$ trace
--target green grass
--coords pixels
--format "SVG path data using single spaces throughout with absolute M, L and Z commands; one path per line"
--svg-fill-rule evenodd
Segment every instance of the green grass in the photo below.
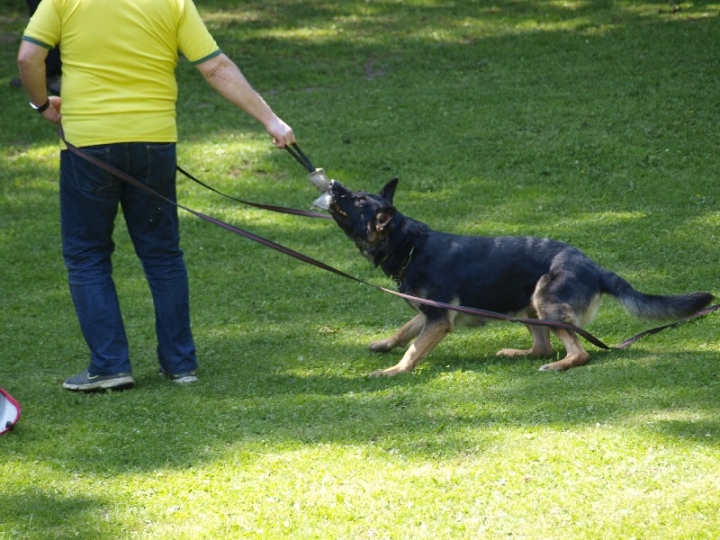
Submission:
M 137 388 L 123 393 L 82 396 L 62 390 L 61 380 L 86 368 L 87 357 L 67 290 L 59 243 L 57 139 L 53 129 L 28 108 L 24 94 L 9 87 L 27 8 L 21 0 L 1 0 L 0 99 L 0 381 L 24 406 L 17 430 L 0 439 L 0 539 L 221 538 L 715 539 L 720 529 L 720 341 L 717 314 L 645 339 L 625 351 L 593 351 L 590 365 L 561 374 L 538 373 L 539 360 L 497 360 L 496 350 L 529 342 L 523 327 L 498 324 L 449 336 L 416 372 L 391 379 L 367 379 L 368 372 L 394 364 L 402 353 L 369 354 L 366 344 L 390 333 L 412 314 L 401 300 L 295 261 L 183 213 L 181 230 L 189 269 L 201 381 L 179 389 L 158 378 L 150 297 L 126 232 L 118 225 L 115 274 L 125 315 Z M 615 1 L 246 1 L 201 0 L 200 9 L 221 46 L 290 125 L 313 162 L 352 188 L 376 191 L 393 175 L 402 179 L 395 201 L 403 212 L 445 231 L 473 234 L 533 234 L 571 242 L 648 293 L 719 292 L 720 104 L 717 2 Z M 180 164 L 225 192 L 260 202 L 307 208 L 317 194 L 292 158 L 273 147 L 260 127 L 215 96 L 193 67 L 180 64 Z M 390 285 L 330 222 L 277 215 L 237 205 L 180 179 L 180 202 L 291 247 L 375 284 Z M 608 300 L 589 331 L 613 344 L 647 327 Z

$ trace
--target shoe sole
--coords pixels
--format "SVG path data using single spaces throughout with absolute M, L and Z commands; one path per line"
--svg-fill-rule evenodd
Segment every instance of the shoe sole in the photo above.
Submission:
M 186 375 L 179 378 L 174 378 L 170 377 L 161 369 L 158 373 L 161 378 L 166 378 L 173 383 L 178 384 L 189 384 L 198 381 L 198 377 L 195 375 Z
M 115 390 L 124 390 L 133 388 L 135 385 L 135 380 L 131 376 L 82 384 L 72 384 L 64 383 L 63 388 L 73 391 L 86 391 Z
M 197 376 L 188 376 L 183 378 L 175 379 L 171 379 L 171 381 L 175 384 L 183 385 L 184 384 L 190 384 L 195 382 L 199 380 Z

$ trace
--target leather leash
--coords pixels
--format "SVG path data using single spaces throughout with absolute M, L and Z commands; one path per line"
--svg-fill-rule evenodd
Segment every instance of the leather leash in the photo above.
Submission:
M 297 143 L 293 143 L 292 145 L 286 145 L 285 148 L 288 152 L 298 163 L 305 168 L 308 173 L 313 173 L 316 169 L 311 162 L 307 155 L 302 151 Z
M 228 195 L 209 185 L 203 182 L 177 165 L 176 170 L 193 181 L 209 190 L 233 201 L 261 209 L 288 214 L 323 219 L 332 219 L 331 215 L 309 211 L 278 206 L 256 203 L 238 198 Z
M 382 291 L 408 300 L 443 309 L 451 310 L 478 316 L 485 318 L 534 326 L 541 326 L 564 329 L 574 332 L 601 349 L 615 350 L 624 348 L 647 336 L 709 314 L 720 309 L 720 304 L 708 307 L 684 319 L 639 333 L 614 346 L 607 345 L 587 331 L 569 323 L 539 319 L 518 318 L 495 312 L 420 298 L 368 282 L 353 276 L 308 256 L 208 215 L 204 214 L 165 197 L 129 175 L 83 152 L 66 140 L 60 126 L 58 132 L 61 139 L 72 153 L 145 192 L 215 225 L 282 253 L 335 274 Z M 310 172 L 316 170 L 297 145 L 293 145 L 298 152 L 289 151 L 298 162 Z M 267 205 L 259 205 L 227 196 L 199 181 L 203 185 L 224 196 L 243 203 L 265 209 L 282 208 L 282 211 L 293 210 Z

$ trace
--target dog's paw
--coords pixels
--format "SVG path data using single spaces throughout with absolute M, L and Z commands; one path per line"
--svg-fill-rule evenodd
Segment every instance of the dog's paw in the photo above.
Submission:
M 561 366 L 559 362 L 555 362 L 553 363 L 548 364 L 541 366 L 538 370 L 538 371 L 545 372 L 560 372 L 565 370 L 566 368 Z
M 562 372 L 572 368 L 576 365 L 583 365 L 581 364 L 573 364 L 571 358 L 569 361 L 567 357 L 565 359 L 547 364 L 540 367 L 538 371 L 549 372 Z
M 372 352 L 388 352 L 392 350 L 396 346 L 391 339 L 387 338 L 389 339 L 385 339 L 379 340 L 374 342 L 369 345 L 369 350 Z
M 589 354 L 582 350 L 580 353 L 572 354 L 568 354 L 564 359 L 545 365 L 540 368 L 540 371 L 563 371 L 586 364 L 590 358 Z
M 511 357 L 528 356 L 533 353 L 532 349 L 527 350 L 513 349 L 507 348 L 509 349 L 503 349 L 497 352 L 496 355 L 498 357 L 513 358 Z
M 369 374 L 369 378 L 391 377 L 405 372 L 406 370 L 394 366 L 394 367 L 383 370 L 377 370 Z

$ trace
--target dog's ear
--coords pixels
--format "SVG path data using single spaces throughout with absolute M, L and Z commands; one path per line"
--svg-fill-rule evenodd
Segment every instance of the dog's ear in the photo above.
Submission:
M 382 232 L 391 222 L 395 215 L 395 209 L 392 207 L 385 207 L 387 208 L 382 208 L 376 211 L 373 224 L 376 232 Z
M 397 177 L 390 180 L 383 188 L 380 193 L 380 196 L 391 203 L 393 203 L 393 199 L 397 185 L 398 185 L 399 180 Z

